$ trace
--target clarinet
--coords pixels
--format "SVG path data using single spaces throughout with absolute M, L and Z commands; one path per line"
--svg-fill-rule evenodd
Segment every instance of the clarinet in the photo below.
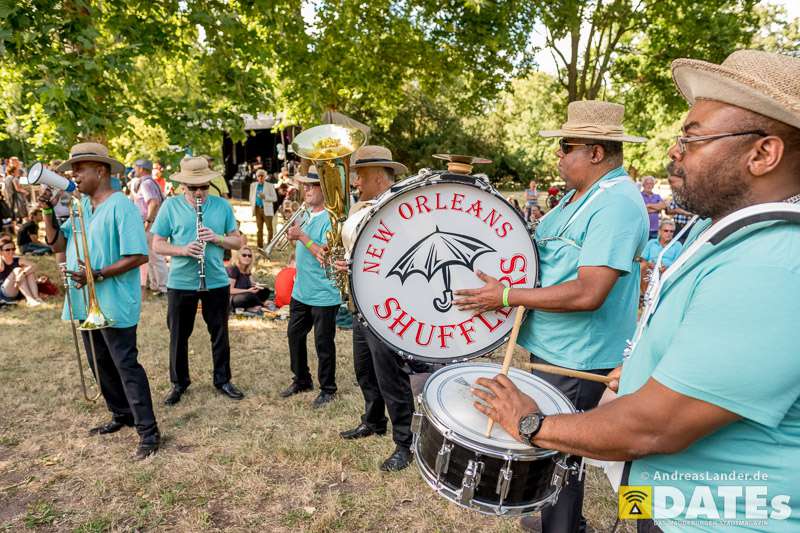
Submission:
M 205 262 L 204 253 L 205 255 L 206 242 L 199 239 L 199 234 L 200 230 L 203 226 L 202 199 L 198 197 L 195 198 L 196 223 L 197 240 L 201 243 L 202 249 L 202 254 L 198 261 L 199 286 L 198 291 L 203 292 L 208 290 L 206 285 Z

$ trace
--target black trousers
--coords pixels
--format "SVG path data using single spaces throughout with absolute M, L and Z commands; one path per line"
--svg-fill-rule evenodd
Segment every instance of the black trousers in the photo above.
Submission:
M 584 494 L 584 477 L 580 481 L 578 474 L 574 473 L 569 476 L 568 483 L 562 490 L 555 505 L 543 508 L 541 513 L 543 533 L 576 533 L 585 529 L 585 521 L 582 516 L 582 509 Z M 597 406 L 606 388 L 605 384 L 569 377 L 533 371 L 533 374 L 543 379 L 561 391 L 572 403 L 578 411 L 588 410 Z M 613 369 L 588 370 L 593 374 L 606 375 Z M 546 361 L 531 354 L 531 362 L 550 364 Z M 574 464 L 580 464 L 582 458 L 573 456 L 569 461 Z
M 138 361 L 137 336 L 137 325 L 126 328 L 108 328 L 81 332 L 84 345 L 89 361 L 89 365 L 100 385 L 100 389 L 113 419 L 127 425 L 134 425 L 143 442 L 152 442 L 158 439 L 158 430 L 154 414 L 149 383 L 145 370 Z M 91 352 L 92 343 L 94 347 L 98 367 L 95 368 Z
M 382 342 L 365 326 L 355 319 L 353 325 L 353 348 L 355 373 L 365 401 L 365 410 L 361 421 L 373 430 L 382 432 L 386 430 L 387 420 L 385 414 L 387 410 L 392 423 L 393 439 L 398 446 L 410 448 L 412 441 L 412 435 L 410 427 L 414 409 L 413 395 L 408 374 L 403 369 L 403 362 L 398 355 Z
M 260 306 L 269 298 L 271 293 L 270 289 L 264 288 L 255 293 L 242 293 L 231 296 L 231 307 L 235 309 L 238 308 L 244 308 L 246 309 L 252 307 Z
M 230 298 L 228 285 L 202 292 L 189 290 L 168 289 L 167 323 L 170 333 L 170 378 L 173 386 L 185 388 L 191 384 L 188 362 L 188 341 L 193 331 L 198 302 L 202 302 L 202 315 L 211 339 L 213 366 L 213 384 L 218 387 L 230 381 L 231 377 L 230 362 L 230 351 L 228 325 Z
M 336 330 L 335 320 L 339 305 L 327 306 L 310 306 L 292 298 L 290 302 L 290 315 L 287 334 L 290 354 L 291 369 L 294 375 L 293 381 L 299 386 L 305 388 L 312 386 L 312 379 L 308 365 L 307 336 L 313 326 L 314 332 L 314 339 L 318 360 L 318 378 L 321 392 L 335 393 L 337 389 L 335 380 L 336 350 L 334 339 Z

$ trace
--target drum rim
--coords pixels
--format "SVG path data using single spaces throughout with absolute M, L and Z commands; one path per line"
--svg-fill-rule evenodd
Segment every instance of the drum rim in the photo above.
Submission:
M 395 196 L 430 184 L 429 180 L 437 183 L 455 183 L 480 189 L 496 196 L 499 200 L 507 205 L 524 226 L 528 228 L 528 233 L 532 246 L 536 269 L 534 281 L 534 287 L 538 287 L 540 283 L 540 261 L 538 249 L 534 236 L 530 232 L 530 224 L 525 221 L 523 217 L 489 182 L 477 177 L 452 174 L 445 171 L 432 171 L 427 178 L 418 180 L 388 195 L 384 202 L 376 202 L 360 222 L 356 232 L 356 237 L 353 242 L 353 250 L 357 245 L 364 228 L 379 209 L 383 205 Z M 354 281 L 352 261 L 348 268 L 348 277 L 349 293 L 359 321 L 365 327 L 382 342 L 401 357 L 420 362 L 449 365 L 463 363 L 490 354 L 507 342 L 510 337 L 510 332 L 482 350 L 465 355 L 449 358 L 441 358 L 412 354 L 400 348 L 380 334 L 362 315 L 354 289 Z M 525 308 L 523 320 L 530 311 Z M 407 178 L 412 179 L 420 174 Z
M 542 448 L 534 446 L 524 450 L 512 450 L 498 446 L 492 447 L 484 442 L 479 442 L 448 429 L 444 424 L 431 410 L 426 400 L 426 392 L 434 377 L 441 373 L 449 372 L 462 367 L 490 367 L 495 368 L 499 371 L 502 365 L 486 362 L 484 363 L 461 363 L 448 365 L 431 374 L 418 397 L 421 412 L 425 417 L 445 439 L 465 447 L 495 458 L 518 460 L 536 460 L 550 457 L 563 453 L 556 450 Z M 562 392 L 552 385 L 546 384 L 572 408 L 572 412 L 559 414 L 573 414 L 577 412 L 571 401 Z M 524 374 L 523 370 L 511 367 L 508 372 L 519 372 Z M 541 379 L 531 373 L 531 376 Z

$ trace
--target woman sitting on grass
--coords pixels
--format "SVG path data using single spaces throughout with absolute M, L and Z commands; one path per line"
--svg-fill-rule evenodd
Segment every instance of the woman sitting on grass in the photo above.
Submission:
M 12 239 L 5 235 L 0 238 L 0 300 L 5 303 L 19 300 L 24 296 L 29 306 L 35 307 L 44 303 L 40 298 L 35 273 L 35 266 L 29 263 L 24 259 L 14 255 L 16 248 Z
M 227 268 L 228 275 L 230 282 L 231 305 L 233 309 L 243 308 L 249 312 L 257 313 L 262 312 L 266 309 L 265 305 L 270 295 L 270 290 L 258 284 L 254 284 L 251 279 L 251 269 L 253 261 L 253 250 L 248 246 L 243 246 L 239 251 L 232 265 Z

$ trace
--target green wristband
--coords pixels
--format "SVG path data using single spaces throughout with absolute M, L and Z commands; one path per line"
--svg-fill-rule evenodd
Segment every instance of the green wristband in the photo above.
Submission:
M 50 208 L 42 208 L 42 213 L 45 215 L 50 215 L 54 213 L 54 209 L 52 207 Z
M 508 299 L 509 293 L 511 289 L 509 288 L 511 287 L 505 287 L 503 291 L 502 298 L 502 302 L 504 307 L 509 307 L 510 305 Z
M 314 241 L 310 239 L 309 239 L 305 245 L 306 248 L 310 250 L 311 247 L 314 243 Z

